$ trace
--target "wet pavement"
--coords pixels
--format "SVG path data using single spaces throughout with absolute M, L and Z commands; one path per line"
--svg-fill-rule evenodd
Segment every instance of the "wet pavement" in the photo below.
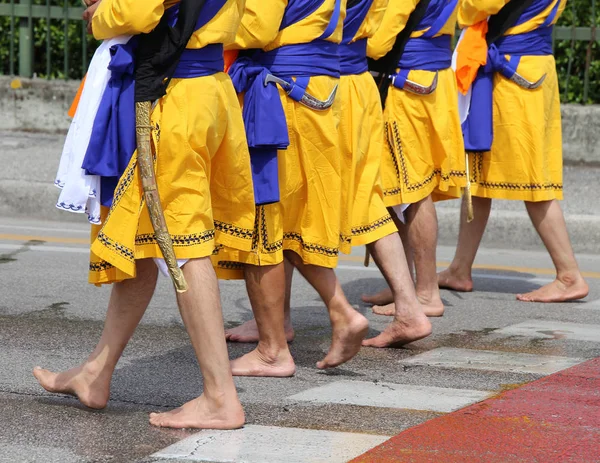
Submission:
M 476 292 L 470 294 L 442 291 L 447 310 L 445 317 L 433 320 L 435 335 L 402 349 L 363 349 L 353 361 L 329 372 L 320 372 L 314 367 L 328 349 L 330 332 L 326 312 L 317 295 L 299 276 L 294 280 L 293 319 L 298 335 L 291 348 L 299 369 L 294 379 L 239 378 L 235 380 L 250 424 L 242 434 L 215 434 L 154 429 L 147 424 L 147 412 L 175 407 L 201 393 L 201 380 L 194 355 L 182 325 L 169 282 L 162 278 L 149 310 L 124 355 L 113 380 L 111 400 L 107 409 L 97 412 L 87 411 L 71 398 L 50 396 L 41 389 L 30 372 L 36 364 L 58 371 L 80 363 L 98 341 L 110 288 L 97 288 L 86 284 L 88 227 L 84 224 L 0 219 L 0 405 L 4 413 L 0 425 L 0 462 L 81 462 L 202 461 L 293 462 L 285 453 L 307 451 L 304 461 L 347 461 L 399 432 L 479 400 L 506 391 L 600 355 L 600 345 L 596 331 L 600 318 L 600 255 L 578 255 L 592 291 L 585 302 L 547 305 L 516 302 L 513 294 L 534 289 L 552 278 L 552 264 L 544 252 L 481 249 L 475 278 Z M 364 269 L 361 248 L 354 255 L 342 259 L 338 274 L 348 297 L 370 319 L 372 336 L 384 328 L 389 319 L 373 315 L 360 301 L 360 294 L 380 290 L 385 284 L 376 268 Z M 221 282 L 226 326 L 234 326 L 252 317 L 243 285 L 239 282 Z M 252 344 L 228 345 L 232 359 L 252 349 Z M 453 249 L 441 246 L 437 257 L 441 264 L 451 260 Z M 330 454 L 314 454 L 314 443 L 329 447 Z M 268 446 L 278 439 L 279 449 L 273 454 Z M 288 439 L 305 444 L 280 447 Z M 257 455 L 247 450 L 251 447 L 265 450 Z

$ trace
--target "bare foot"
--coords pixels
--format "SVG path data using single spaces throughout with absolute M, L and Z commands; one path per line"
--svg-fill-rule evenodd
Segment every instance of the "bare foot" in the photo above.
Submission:
M 149 418 L 150 424 L 159 427 L 177 428 L 222 429 L 228 430 L 241 428 L 244 424 L 245 420 L 244 412 L 240 403 L 236 396 L 234 401 L 232 398 L 217 400 L 209 400 L 204 394 L 197 398 L 172 411 L 161 413 L 151 413 Z
M 425 315 L 422 314 L 411 320 L 394 320 L 391 324 L 387 326 L 385 330 L 377 336 L 363 341 L 363 346 L 380 348 L 391 347 L 399 347 L 429 336 L 432 331 L 431 323 Z
M 438 284 L 440 289 L 448 289 L 461 292 L 469 292 L 473 291 L 473 283 L 472 279 L 470 275 L 459 275 L 454 272 L 449 268 L 438 274 Z
M 340 365 L 348 361 L 358 353 L 361 347 L 361 343 L 366 335 L 368 328 L 368 320 L 362 315 L 353 309 L 349 308 L 341 313 L 337 313 L 332 318 L 332 343 L 328 353 L 324 359 L 317 363 L 317 368 L 321 369 L 332 368 Z
M 234 328 L 229 329 L 225 331 L 226 340 L 230 342 L 247 343 L 258 342 L 259 336 L 256 320 L 252 319 Z M 290 321 L 286 321 L 284 327 L 287 342 L 291 343 L 294 339 L 295 333 Z
M 262 353 L 259 345 L 259 347 L 251 352 L 237 359 L 231 360 L 231 369 L 233 376 L 279 377 L 292 377 L 295 373 L 295 364 L 289 350 L 283 351 L 276 355 L 266 355 Z
M 444 312 L 444 308 L 443 303 L 440 298 L 439 302 L 424 302 L 419 298 L 423 312 L 426 316 L 431 317 L 439 317 L 443 316 Z M 390 316 L 394 316 L 396 312 L 395 307 L 395 303 L 385 305 L 381 306 L 376 305 L 372 307 L 372 312 L 378 315 Z
M 110 390 L 111 373 L 105 373 L 87 363 L 83 365 L 61 373 L 54 373 L 39 367 L 34 367 L 33 374 L 43 388 L 49 392 L 71 395 L 77 397 L 80 402 L 87 407 L 94 409 L 101 409 L 106 407 L 109 398 Z
M 396 310 L 395 309 L 395 304 L 393 301 L 392 303 L 384 305 L 375 305 L 372 307 L 372 311 L 374 314 L 387 316 L 391 316 L 395 315 Z
M 576 278 L 570 279 L 557 279 L 550 283 L 534 291 L 524 294 L 519 294 L 516 296 L 517 300 L 527 302 L 563 302 L 581 299 L 587 296 L 589 292 L 589 287 L 581 275 Z
M 425 295 L 417 293 L 417 298 L 422 308 L 424 314 L 429 317 L 439 317 L 443 316 L 444 312 L 444 305 L 442 300 L 438 289 L 435 289 L 432 295 Z
M 393 303 L 394 299 L 390 288 L 386 288 L 378 293 L 371 295 L 364 295 L 361 297 L 362 301 L 368 304 L 374 305 L 381 306 Z

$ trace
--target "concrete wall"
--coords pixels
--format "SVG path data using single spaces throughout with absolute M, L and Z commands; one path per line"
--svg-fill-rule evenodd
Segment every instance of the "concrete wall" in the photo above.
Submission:
M 64 132 L 68 129 L 70 120 L 66 114 L 79 85 L 77 81 L 49 81 L 38 79 L 20 79 L 21 88 L 11 88 L 12 78 L 0 76 L 0 130 L 18 130 L 48 132 Z M 576 163 L 591 163 L 600 165 L 600 105 L 587 106 L 571 105 L 564 105 L 562 109 L 563 119 L 564 156 L 565 162 Z

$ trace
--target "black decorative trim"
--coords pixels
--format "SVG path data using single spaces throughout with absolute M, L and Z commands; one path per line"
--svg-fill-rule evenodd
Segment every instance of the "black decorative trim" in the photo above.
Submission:
M 232 224 L 227 223 L 214 220 L 215 229 L 225 234 L 249 240 L 254 238 L 254 230 L 238 227 Z
M 89 271 L 92 272 L 99 272 L 108 270 L 114 268 L 114 266 L 108 262 L 104 261 L 99 261 L 101 262 L 90 262 L 89 267 Z
M 388 224 L 393 222 L 392 218 L 389 214 L 385 216 L 368 225 L 361 226 L 352 228 L 352 235 L 357 236 L 369 233 L 374 231 Z
M 205 243 L 215 238 L 215 229 L 210 230 L 207 230 L 201 233 L 178 235 L 171 235 L 172 242 L 175 247 L 182 247 L 193 246 Z M 152 233 L 153 234 L 148 234 L 136 235 L 135 244 L 138 245 L 157 244 L 156 235 Z
M 270 243 L 269 241 L 267 224 L 265 210 L 265 206 L 257 206 L 257 225 L 260 220 L 260 230 L 257 230 L 256 236 L 260 231 L 260 244 L 264 251 L 269 253 L 273 253 L 283 249 L 283 240 L 278 240 L 274 242 Z
M 435 169 L 425 178 L 419 182 L 415 183 L 411 183 L 409 178 L 406 159 L 404 155 L 402 142 L 398 126 L 396 122 L 386 122 L 385 130 L 388 147 L 394 166 L 398 183 L 404 185 L 406 191 L 413 192 L 421 189 L 428 185 L 437 177 L 445 181 L 449 181 L 453 177 L 466 178 L 466 172 L 453 170 L 447 174 L 443 174 L 441 169 Z M 399 186 L 393 188 L 384 190 L 384 196 L 394 196 L 404 190 Z M 390 136 L 390 126 L 391 124 L 393 135 Z M 395 147 L 397 148 L 398 156 L 396 156 L 396 151 Z M 399 159 L 400 165 L 398 163 Z
M 114 241 L 106 235 L 101 231 L 100 231 L 96 239 L 102 243 L 106 247 L 114 251 L 124 258 L 134 263 L 134 252 L 129 248 Z
M 469 153 L 473 160 L 473 166 L 471 179 L 471 183 L 473 183 L 484 188 L 500 190 L 523 191 L 563 191 L 563 184 L 555 183 L 522 183 L 500 182 L 487 182 L 482 180 L 483 162 L 483 157 L 486 153 L 474 152 Z
M 230 261 L 218 261 L 217 263 L 217 267 L 221 269 L 228 270 L 244 270 L 244 264 L 240 262 Z
M 339 254 L 339 248 L 334 248 L 325 246 L 315 243 L 308 243 L 303 240 L 301 234 L 293 232 L 284 233 L 284 240 L 290 240 L 295 241 L 301 244 L 303 250 L 312 253 L 321 254 L 330 257 L 337 257 Z

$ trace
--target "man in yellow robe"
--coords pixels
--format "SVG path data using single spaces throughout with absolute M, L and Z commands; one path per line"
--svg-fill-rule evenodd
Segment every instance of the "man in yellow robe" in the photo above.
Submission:
M 368 71 L 366 51 L 366 41 L 379 28 L 388 0 L 350 0 L 347 4 L 342 41 L 338 50 L 340 58 L 340 79 L 336 98 L 340 100 L 339 123 L 338 129 L 341 163 L 342 195 L 341 208 L 341 252 L 350 253 L 353 246 L 367 245 L 371 254 L 392 288 L 396 306 L 395 319 L 385 331 L 376 337 L 363 342 L 364 346 L 378 347 L 399 346 L 427 336 L 431 331 L 431 325 L 424 314 L 416 297 L 400 238 L 384 203 L 380 176 L 381 160 L 384 147 L 382 107 L 376 85 Z M 259 336 L 256 320 L 251 320 L 239 326 L 226 331 L 227 339 L 233 342 L 258 342 Z M 289 342 L 295 337 L 292 323 L 289 291 L 291 286 L 288 281 L 285 305 L 285 325 L 286 338 Z
M 459 198 L 466 183 L 464 150 L 459 117 L 456 81 L 451 66 L 451 40 L 455 30 L 458 5 L 456 0 L 431 0 L 417 26 L 411 33 L 400 61 L 385 103 L 384 113 L 386 150 L 383 156 L 382 171 L 384 200 L 398 218 L 397 225 L 402 235 L 408 260 L 414 263 L 416 274 L 416 292 L 426 314 L 430 316 L 442 316 L 444 309 L 437 282 L 436 253 L 438 227 L 434 199 Z M 406 27 L 408 19 L 418 6 L 419 0 L 390 2 L 380 28 L 369 40 L 367 52 L 373 59 L 380 59 L 391 50 L 399 33 Z M 393 315 L 394 311 L 392 292 L 388 289 L 376 295 L 363 297 L 364 301 L 380 307 L 373 308 L 377 313 Z
M 245 419 L 229 366 L 217 280 L 209 258 L 217 244 L 250 250 L 254 211 L 249 155 L 245 141 L 242 114 L 230 79 L 223 71 L 223 43 L 233 40 L 240 20 L 244 0 L 218 0 L 205 4 L 164 96 L 158 100 L 152 114 L 153 142 L 156 159 L 156 177 L 167 226 L 189 287 L 188 291 L 177 296 L 178 305 L 199 362 L 204 382 L 203 394 L 172 412 L 151 414 L 150 423 L 157 426 L 180 428 L 208 428 L 231 429 L 241 427 Z M 114 283 L 101 340 L 87 360 L 78 367 L 58 374 L 36 367 L 34 374 L 42 386 L 50 392 L 72 394 L 88 407 L 98 409 L 105 407 L 109 398 L 111 380 L 119 358 L 143 315 L 153 295 L 158 275 L 157 262 L 162 257 L 143 199 L 136 153 L 134 153 L 114 192 L 111 208 L 102 210 L 102 227 L 93 227 L 90 269 L 90 282 L 97 284 Z M 143 34 L 161 44 L 164 37 L 150 32 L 163 30 L 177 20 L 178 2 L 158 0 L 101 0 L 85 12 L 96 39 L 109 39 L 118 36 Z
M 521 14 L 519 18 L 494 45 L 501 58 L 498 68 L 491 79 L 492 102 L 493 140 L 481 152 L 468 152 L 473 199 L 474 221 L 467 224 L 463 207 L 457 250 L 451 266 L 439 275 L 439 286 L 459 291 L 472 291 L 473 287 L 471 272 L 474 260 L 489 217 L 492 199 L 523 200 L 533 224 L 552 258 L 557 274 L 555 281 L 529 293 L 516 296 L 520 301 L 556 302 L 580 299 L 588 295 L 588 287 L 580 272 L 573 252 L 563 214 L 559 202 L 563 195 L 561 114 L 556 66 L 552 51 L 552 29 L 565 7 L 566 0 L 535 0 Z M 476 48 L 486 50 L 485 33 L 494 16 L 506 5 L 513 4 L 507 0 L 461 0 L 458 19 L 461 28 L 468 28 L 458 49 L 458 77 L 462 76 L 461 65 L 462 57 L 475 56 L 469 50 Z M 471 112 L 477 110 L 479 102 L 474 95 L 471 99 Z M 465 79 L 469 74 L 467 65 L 463 68 Z M 463 84 L 465 91 L 470 89 L 470 81 Z M 476 47 L 479 41 L 483 41 L 483 47 Z M 488 60 L 492 60 L 493 55 L 488 54 Z
M 259 343 L 254 351 L 232 362 L 233 375 L 260 376 L 292 376 L 296 369 L 288 347 L 284 327 L 284 305 L 286 282 L 284 259 L 296 267 L 317 291 L 327 306 L 333 331 L 331 348 L 323 360 L 317 363 L 317 368 L 330 368 L 348 361 L 358 352 L 368 328 L 368 321 L 350 305 L 333 270 L 336 266 L 340 247 L 342 185 L 338 142 L 339 102 L 335 96 L 339 80 L 339 62 L 336 45 L 341 41 L 345 0 L 248 0 L 240 28 L 235 41 L 230 48 L 243 50 L 229 72 L 238 90 L 243 96 L 244 115 L 254 172 L 255 196 L 258 204 L 254 246 L 251 252 L 233 252 L 225 246 L 213 259 L 220 277 L 245 279 L 259 334 Z

